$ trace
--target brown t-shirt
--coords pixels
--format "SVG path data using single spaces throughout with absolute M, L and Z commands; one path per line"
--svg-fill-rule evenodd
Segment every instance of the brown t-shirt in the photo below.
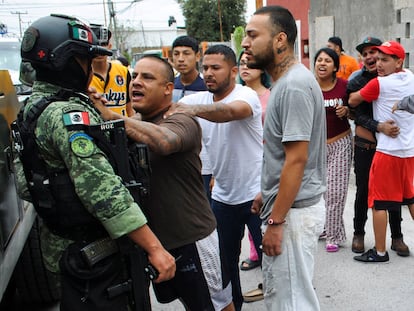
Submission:
M 199 156 L 201 148 L 201 129 L 196 119 L 184 114 L 175 114 L 163 120 L 162 114 L 150 121 L 171 130 L 181 138 L 182 146 L 180 151 L 166 156 L 150 152 L 150 163 L 152 171 L 151 180 L 150 196 L 145 202 L 143 208 L 148 220 L 149 225 L 167 250 L 173 249 L 199 240 L 209 235 L 216 227 L 216 220 L 205 194 L 201 172 L 201 162 Z

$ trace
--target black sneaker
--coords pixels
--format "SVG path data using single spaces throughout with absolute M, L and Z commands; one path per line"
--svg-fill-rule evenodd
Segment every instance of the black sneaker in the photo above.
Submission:
M 358 261 L 365 262 L 385 262 L 389 261 L 389 256 L 387 251 L 384 256 L 382 256 L 378 255 L 376 250 L 375 247 L 372 249 L 370 249 L 366 252 L 361 255 L 357 256 L 354 256 L 354 259 Z

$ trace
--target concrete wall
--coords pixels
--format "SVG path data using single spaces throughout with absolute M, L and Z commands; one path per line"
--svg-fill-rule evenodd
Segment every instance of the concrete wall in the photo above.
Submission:
M 309 29 L 310 51 L 311 67 L 313 67 L 313 56 L 318 49 L 326 45 L 327 40 L 331 35 L 339 36 L 342 40 L 345 52 L 357 58 L 359 53 L 354 49 L 362 40 L 365 36 L 374 36 L 384 40 L 395 40 L 401 42 L 405 49 L 408 56 L 405 63 L 406 68 L 414 69 L 414 0 L 373 0 L 369 1 L 351 0 L 340 1 L 338 0 L 310 0 L 309 21 Z

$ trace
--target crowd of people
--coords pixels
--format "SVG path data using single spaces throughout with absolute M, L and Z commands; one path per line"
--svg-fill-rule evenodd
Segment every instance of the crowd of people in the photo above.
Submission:
M 152 279 L 157 301 L 166 304 L 178 298 L 186 310 L 242 310 L 243 303 L 264 299 L 267 310 L 321 310 L 313 283 L 313 273 L 318 240 L 325 239 L 326 252 L 338 252 L 347 240 L 343 218 L 352 164 L 356 178 L 352 250 L 356 261 L 375 263 L 389 261 L 386 245 L 386 230 L 388 218 L 391 231 L 391 248 L 400 256 L 410 256 L 401 231 L 401 206 L 407 204 L 414 219 L 414 124 L 413 103 L 414 75 L 403 67 L 405 52 L 400 43 L 367 37 L 356 48 L 362 59 L 362 69 L 353 57 L 345 55 L 340 37 L 333 37 L 315 53 L 313 73 L 295 58 L 296 22 L 290 11 L 280 6 L 265 6 L 255 12 L 246 26 L 240 56 L 223 43 L 211 46 L 201 55 L 198 41 L 190 36 L 181 36 L 172 41 L 172 59 L 168 61 L 152 55 L 143 56 L 129 71 L 127 60 L 110 61 L 111 32 L 101 25 L 87 25 L 73 17 L 53 15 L 39 19 L 26 30 L 22 46 L 22 59 L 32 65 L 36 72 L 32 95 L 22 111 L 18 124 L 23 134 L 25 147 L 16 160 L 21 195 L 33 203 L 44 222 L 43 237 L 49 241 L 43 247 L 48 269 L 61 276 L 62 310 L 150 310 L 149 283 Z M 243 294 L 239 270 L 262 269 L 263 280 L 256 289 Z M 142 152 L 150 167 L 148 190 L 137 184 L 141 177 L 127 172 L 143 164 Z M 366 251 L 364 241 L 368 210 L 372 210 L 375 245 Z M 241 260 L 241 245 L 247 226 L 250 246 L 249 258 Z M 354 138 L 350 123 L 355 122 Z

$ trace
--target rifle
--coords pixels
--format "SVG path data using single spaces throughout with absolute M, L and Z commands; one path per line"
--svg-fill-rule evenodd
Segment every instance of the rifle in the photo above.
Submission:
M 110 163 L 112 164 L 116 173 L 122 178 L 123 182 L 137 203 L 142 204 L 143 198 L 148 196 L 150 192 L 149 183 L 150 175 L 149 154 L 147 145 L 129 142 L 127 137 L 123 120 L 115 120 L 96 125 L 89 126 L 88 133 L 91 137 L 96 139 L 98 147 L 108 155 Z M 126 292 L 129 292 L 133 302 L 133 310 L 147 311 L 151 310 L 150 299 L 148 291 L 149 285 L 149 278 L 153 279 L 158 276 L 147 276 L 148 267 L 152 267 L 149 263 L 144 250 L 131 241 L 128 237 L 121 237 L 117 241 L 120 251 L 124 256 L 129 272 L 129 276 L 128 280 L 107 289 L 108 297 L 111 298 Z
M 86 131 L 91 137 L 95 138 L 98 147 L 108 155 L 110 163 L 112 164 L 117 175 L 121 177 L 124 184 L 128 189 L 138 204 L 142 203 L 142 199 L 150 194 L 150 176 L 149 153 L 147 145 L 129 141 L 126 135 L 124 121 L 122 120 L 106 121 L 101 124 L 89 126 Z

